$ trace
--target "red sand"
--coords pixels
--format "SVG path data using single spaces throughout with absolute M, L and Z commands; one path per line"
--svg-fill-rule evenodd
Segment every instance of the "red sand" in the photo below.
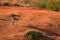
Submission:
M 20 20 L 15 22 L 17 25 L 13 25 L 12 22 L 9 23 L 8 21 L 8 24 L 11 24 L 11 25 L 7 25 L 7 28 L 4 29 L 4 27 L 0 28 L 0 34 L 1 36 L 0 36 L 0 39 L 1 37 L 11 37 L 12 35 L 19 34 L 27 30 L 29 30 L 29 29 L 33 29 L 33 28 L 30 28 L 26 26 L 31 24 L 38 27 L 37 28 L 46 29 L 46 30 L 50 30 L 53 31 L 54 33 L 60 34 L 60 31 L 59 30 L 60 30 L 60 27 L 59 26 L 57 26 L 60 22 L 59 20 L 60 20 L 60 12 L 50 11 L 50 10 L 38 10 L 38 9 L 34 9 L 34 8 L 27 8 L 27 7 L 4 7 L 4 6 L 2 6 L 0 7 L 0 15 L 10 15 L 10 14 L 17 14 L 21 16 L 21 19 L 19 19 Z M 52 27 L 47 27 L 47 25 L 48 23 L 53 23 L 53 26 Z M 57 23 L 54 22 L 57 21 Z M 48 34 L 50 35 L 47 31 Z M 26 27 L 24 27 L 25 25 Z M 46 33 L 43 31 L 44 33 Z M 56 18 L 54 19 L 54 18 Z M 57 19 L 55 20 L 55 19 Z M 1 31 L 3 31 L 1 32 Z M 6 23 L 6 22 L 5 23 Z M 57 25 L 56 24 L 57 24 Z M 40 30 L 39 30 L 40 31 Z M 54 36 L 55 36 L 55 35 Z

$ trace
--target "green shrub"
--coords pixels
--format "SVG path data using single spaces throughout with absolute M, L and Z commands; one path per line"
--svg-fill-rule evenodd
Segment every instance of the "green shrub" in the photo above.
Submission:
M 57 0 L 53 1 L 55 0 L 51 1 L 45 0 L 40 0 L 42 1 L 35 2 L 34 1 L 33 6 L 39 8 L 43 8 L 55 11 L 60 11 L 60 1 L 55 1 Z
M 28 40 L 38 40 L 42 38 L 43 37 L 42 33 L 41 33 L 37 31 L 28 31 L 25 36 L 25 38 L 26 36 Z
M 35 2 L 33 3 L 33 7 L 41 8 L 45 8 L 45 3 L 46 5 L 47 1 L 38 1 L 40 2 Z
M 46 9 L 49 9 L 55 11 L 59 11 L 60 9 L 60 2 L 55 2 L 57 1 L 53 2 L 47 2 L 46 7 Z

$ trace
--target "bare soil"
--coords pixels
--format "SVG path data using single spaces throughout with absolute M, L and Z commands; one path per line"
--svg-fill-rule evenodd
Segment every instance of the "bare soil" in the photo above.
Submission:
M 7 39 L 4 39 L 4 38 L 10 38 L 11 37 L 13 38 L 13 36 L 15 36 L 15 35 L 20 35 L 23 34 L 26 30 L 33 30 L 34 29 L 34 30 L 37 30 L 48 36 L 47 36 L 52 38 L 56 40 L 60 40 L 60 12 L 56 12 L 56 11 L 45 10 L 45 9 L 41 10 L 40 9 L 35 9 L 30 7 L 8 7 L 8 6 L 5 6 L 5 7 L 4 6 L 0 6 L 0 40 L 7 40 Z M 16 14 L 16 15 L 19 15 L 20 17 L 16 17 L 20 19 L 15 21 L 13 25 L 13 20 L 12 17 L 10 17 L 11 14 Z M 30 27 L 31 25 L 33 25 L 33 27 Z M 23 39 L 20 39 L 20 40 L 23 40 Z M 17 40 L 17 39 L 14 39 Z M 21 37 L 21 36 L 20 36 Z M 9 39 L 8 40 L 9 40 Z

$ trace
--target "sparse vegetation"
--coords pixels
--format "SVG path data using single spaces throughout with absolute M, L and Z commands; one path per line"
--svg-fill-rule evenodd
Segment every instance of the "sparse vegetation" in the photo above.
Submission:
M 54 1 L 42 0 L 40 1 L 35 2 L 34 1 L 33 6 L 39 8 L 43 8 L 55 11 L 60 11 L 60 1 L 58 0 L 57 2 L 56 0 Z
M 45 3 L 46 5 L 47 1 L 38 1 L 36 3 L 35 1 L 32 5 L 35 7 L 40 8 L 45 8 Z
M 46 5 L 46 8 L 54 11 L 59 11 L 60 9 L 60 1 L 50 1 L 52 2 L 48 2 Z
M 25 35 L 24 37 L 27 38 L 24 40 L 55 40 L 49 37 L 44 35 L 38 31 L 28 31 Z
M 42 33 L 41 33 L 37 31 L 28 31 L 24 37 L 28 38 L 26 39 L 29 40 L 38 40 L 42 38 L 43 37 Z

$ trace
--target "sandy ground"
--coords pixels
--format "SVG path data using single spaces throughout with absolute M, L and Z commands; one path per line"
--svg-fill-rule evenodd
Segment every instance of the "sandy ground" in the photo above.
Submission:
M 41 10 L 32 8 L 22 7 L 9 7 L 5 6 L 7 7 L 1 6 L 0 7 L 0 19 L 2 18 L 5 20 L 0 20 L 0 38 L 2 40 L 4 39 L 2 38 L 11 37 L 17 34 L 18 35 L 19 34 L 20 35 L 27 30 L 32 30 L 33 29 L 41 31 L 42 33 L 49 36 L 53 38 L 54 37 L 56 37 L 55 40 L 60 40 L 59 37 L 60 39 L 60 12 L 58 12 L 47 10 Z M 15 14 L 20 16 L 18 21 L 17 19 L 14 23 L 13 25 L 12 21 L 13 23 L 13 19 L 8 15 L 12 15 L 10 14 Z M 33 27 L 28 27 L 31 25 L 35 26 Z M 5 21 L 6 20 L 8 21 Z

